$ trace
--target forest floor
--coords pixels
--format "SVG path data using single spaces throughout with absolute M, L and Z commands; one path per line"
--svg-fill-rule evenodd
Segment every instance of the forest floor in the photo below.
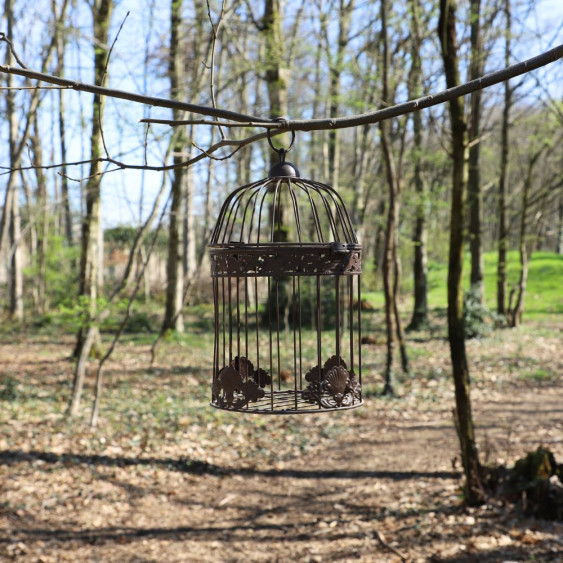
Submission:
M 131 341 L 120 347 L 108 366 L 107 383 L 99 427 L 90 431 L 88 420 L 95 363 L 90 368 L 81 416 L 69 422 L 64 415 L 72 377 L 71 336 L 17 334 L 0 344 L 0 561 L 167 561 L 227 562 L 342 561 L 388 562 L 403 561 L 563 561 L 563 523 L 525 517 L 521 507 L 493 500 L 478 508 L 463 508 L 457 439 L 452 422 L 453 395 L 447 342 L 442 338 L 412 338 L 408 341 L 414 373 L 398 382 L 398 397 L 391 399 L 377 396 L 385 349 L 380 345 L 366 346 L 366 400 L 363 408 L 336 414 L 271 417 L 227 414 L 207 406 L 208 372 L 201 349 L 181 342 L 165 343 L 152 367 L 148 367 L 149 344 Z M 486 339 L 468 341 L 477 441 L 483 463 L 508 465 L 540 445 L 550 448 L 559 462 L 563 461 L 562 325 L 544 323 L 515 330 L 499 330 Z

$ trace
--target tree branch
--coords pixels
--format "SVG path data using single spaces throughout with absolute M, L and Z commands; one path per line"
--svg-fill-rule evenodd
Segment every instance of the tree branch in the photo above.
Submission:
M 66 87 L 73 90 L 126 100 L 157 107 L 161 107 L 178 110 L 245 123 L 249 121 L 260 122 L 265 120 L 260 117 L 247 115 L 236 112 L 225 110 L 162 98 L 143 95 L 134 93 L 66 79 L 43 73 L 19 68 L 9 65 L 0 64 L 0 72 L 17 75 L 48 83 Z
M 178 164 L 162 165 L 130 164 L 111 158 L 100 157 L 95 161 L 113 164 L 118 168 L 113 168 L 100 173 L 97 175 L 103 175 L 108 173 L 127 169 L 157 171 L 165 171 L 172 170 L 183 167 L 188 167 L 206 158 L 210 158 L 213 153 L 222 148 L 229 147 L 234 147 L 229 156 L 231 156 L 244 147 L 260 140 L 267 138 L 267 132 L 261 132 L 239 140 L 235 140 L 225 139 L 218 142 L 196 156 Z M 81 165 L 92 163 L 92 160 L 82 160 L 73 162 L 66 162 L 48 165 L 43 165 L 40 167 L 32 165 L 13 168 L 6 166 L 0 166 L 0 170 L 5 170 L 5 172 L 0 172 L 0 176 L 12 173 L 12 171 L 30 170 L 38 168 L 44 169 L 50 169 Z M 82 181 L 88 178 L 75 179 L 75 178 L 66 177 L 73 181 Z M 283 131 L 276 131 L 273 135 L 281 133 Z M 217 160 L 224 160 L 224 158 L 214 158 Z
M 563 43 L 539 55 L 507 67 L 461 85 L 433 94 L 386 108 L 348 117 L 318 119 L 288 120 L 281 123 L 267 122 L 269 128 L 277 128 L 281 131 L 302 131 L 325 130 L 356 127 L 362 125 L 371 124 L 437 105 L 505 81 L 524 74 L 563 58 Z M 246 125 L 251 122 L 261 126 L 267 119 L 222 109 L 138 94 L 69 80 L 47 74 L 19 68 L 13 66 L 0 64 L 0 72 L 22 76 L 48 83 L 71 88 L 77 90 L 154 106 L 176 109 L 203 115 L 242 123 Z M 159 120 L 160 123 L 175 125 L 174 121 Z

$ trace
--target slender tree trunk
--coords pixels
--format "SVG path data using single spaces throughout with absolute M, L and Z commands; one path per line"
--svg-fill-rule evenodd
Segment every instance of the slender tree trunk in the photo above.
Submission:
M 470 101 L 471 105 L 469 133 L 469 144 L 468 194 L 470 218 L 469 231 L 471 259 L 471 272 L 470 276 L 471 286 L 480 303 L 483 303 L 484 295 L 483 277 L 484 273 L 482 238 L 483 238 L 483 199 L 480 180 L 480 143 L 479 139 L 480 133 L 481 101 L 482 93 L 480 90 L 471 94 Z M 481 0 L 471 0 L 470 10 L 471 20 L 471 43 L 470 80 L 476 79 L 483 75 L 484 69 L 484 57 L 480 21 L 481 16 L 480 9 Z
M 563 194 L 559 198 L 559 217 L 558 236 L 557 251 L 559 255 L 563 255 Z
M 13 193 L 12 202 L 10 226 L 11 261 L 10 276 L 10 317 L 19 322 L 23 322 L 24 318 L 23 285 L 23 267 L 22 260 L 21 229 L 21 220 L 19 208 L 19 192 L 16 188 Z
M 498 255 L 497 278 L 497 313 L 506 317 L 507 259 L 508 231 L 506 213 L 506 201 L 509 145 L 509 127 L 510 111 L 512 103 L 512 89 L 508 80 L 504 84 L 504 103 L 502 119 L 501 140 L 501 153 L 499 187 L 499 213 Z M 506 21 L 505 40 L 505 63 L 509 65 L 511 49 L 511 11 L 510 0 L 506 0 L 504 5 Z
M 6 111 L 9 127 L 9 148 L 10 166 L 13 170 L 14 166 L 17 166 L 16 143 L 17 130 L 18 126 L 15 108 L 15 100 L 14 79 L 13 75 L 9 74 L 6 77 L 6 85 L 7 89 L 5 93 L 6 107 Z M 15 189 L 15 174 L 13 171 L 9 174 L 5 190 L 4 201 L 0 218 L 0 257 L 2 257 L 3 244 L 8 238 L 11 226 L 13 193 Z M 13 13 L 12 0 L 5 0 L 4 5 L 4 15 L 6 19 L 7 35 L 10 39 L 13 35 Z M 10 49 L 5 49 L 5 61 L 6 65 L 12 65 L 14 61 Z M 9 273 L 10 267 L 7 268 Z
M 21 170 L 19 175 L 25 199 L 26 211 L 27 215 L 30 219 L 27 227 L 29 230 L 29 238 L 27 246 L 29 255 L 30 264 L 37 265 L 38 234 L 36 224 L 35 217 L 34 202 L 31 190 L 25 174 Z M 37 287 L 35 284 L 31 284 L 30 291 L 36 312 L 38 311 L 39 305 L 39 292 Z
M 519 282 L 516 288 L 517 297 L 515 305 L 509 312 L 509 316 L 510 326 L 514 328 L 520 325 L 524 308 L 524 299 L 527 285 L 528 271 L 528 262 L 527 243 L 526 239 L 527 235 L 527 218 L 530 194 L 533 177 L 533 170 L 545 147 L 533 154 L 529 160 L 527 171 L 524 183 L 522 199 L 522 208 L 520 221 L 519 238 L 519 248 L 520 270 Z
M 338 38 L 335 56 L 331 57 L 332 63 L 330 67 L 329 106 L 330 115 L 335 116 L 339 114 L 341 91 L 341 76 L 343 69 L 345 50 L 348 46 L 352 11 L 353 12 L 355 0 L 340 0 L 339 4 L 338 19 Z M 328 156 L 330 180 L 334 189 L 338 189 L 339 185 L 340 169 L 340 142 L 339 144 L 340 130 L 334 129 L 329 131 L 328 138 Z M 330 44 L 326 46 L 330 50 Z
M 67 169 L 66 163 L 67 161 L 65 105 L 65 93 L 64 89 L 58 89 L 58 119 L 60 146 L 60 153 L 62 165 L 61 170 L 61 183 L 62 201 L 64 230 L 65 236 L 68 246 L 73 246 L 72 214 L 71 216 Z M 64 76 L 64 58 L 66 41 L 65 38 L 65 26 L 59 25 L 55 27 L 56 39 L 56 47 L 58 76 Z
M 44 313 L 47 307 L 46 300 L 47 293 L 46 282 L 46 259 L 48 239 L 48 230 L 49 220 L 47 206 L 47 188 L 45 174 L 41 167 L 43 165 L 42 150 L 40 138 L 39 126 L 37 120 L 37 116 L 34 115 L 33 134 L 30 139 L 34 159 L 34 163 L 37 167 L 35 173 L 37 183 L 36 196 L 37 207 L 36 216 L 36 221 L 39 225 L 37 240 L 37 250 L 36 254 L 38 261 L 38 273 L 35 283 L 37 294 L 37 301 L 36 305 L 37 313 L 41 315 Z
M 173 171 L 171 191 L 172 191 L 172 201 L 170 211 L 167 268 L 167 279 L 166 302 L 163 324 L 163 330 L 174 330 L 180 333 L 184 331 L 183 309 L 184 273 L 183 269 L 184 213 L 184 203 L 186 191 L 186 168 L 180 167 Z M 181 44 L 182 36 L 181 31 L 183 0 L 171 0 L 169 72 L 171 87 L 171 98 L 179 100 L 186 97 Z M 175 130 L 173 141 L 174 164 L 178 164 L 183 161 L 186 146 L 185 127 L 180 127 Z M 177 120 L 183 118 L 183 112 L 174 109 L 173 118 Z
M 195 186 L 193 168 L 191 167 L 185 171 L 186 177 L 186 186 L 183 233 L 184 279 L 191 279 L 194 275 L 197 268 L 196 245 L 196 229 L 194 211 Z M 195 139 L 195 125 L 190 126 L 189 138 Z M 195 154 L 191 145 L 188 151 L 188 158 L 190 158 Z
M 82 232 L 79 281 L 79 297 L 87 301 L 87 320 L 79 332 L 75 352 L 77 360 L 68 414 L 73 416 L 78 415 L 85 375 L 86 362 L 92 351 L 99 344 L 99 332 L 97 316 L 97 307 L 100 260 L 101 198 L 101 164 L 98 160 L 102 155 L 102 127 L 105 104 L 104 96 L 94 95 L 93 104 L 90 159 L 91 163 L 88 181 L 86 187 L 86 213 L 82 222 Z M 95 0 L 92 6 L 95 47 L 94 70 L 96 84 L 102 85 L 107 81 L 106 70 L 109 53 L 108 44 L 109 30 L 114 0 Z
M 464 241 L 463 230 L 465 211 L 465 195 L 467 180 L 467 129 L 465 121 L 463 98 L 456 98 L 448 103 L 449 108 L 452 136 L 452 153 L 453 161 L 448 278 L 448 332 L 455 390 L 456 407 L 454 413 L 456 427 L 460 443 L 462 463 L 466 480 L 466 499 L 469 504 L 476 504 L 483 500 L 481 480 L 481 468 L 474 433 L 473 419 L 471 409 L 469 372 L 466 353 L 463 320 L 463 300 L 462 273 Z M 457 51 L 455 0 L 441 0 L 438 32 L 446 78 L 447 87 L 451 88 L 460 84 Z
M 519 242 L 520 275 L 517 290 L 517 296 L 515 306 L 510 312 L 510 326 L 514 328 L 520 326 L 524 307 L 524 298 L 527 285 L 528 271 L 528 260 L 526 238 L 526 212 L 527 202 L 529 195 L 529 183 L 526 182 L 523 201 L 523 208 L 521 222 Z
M 10 295 L 10 301 L 9 312 L 10 318 L 22 322 L 24 317 L 23 298 L 23 285 L 21 235 L 21 222 L 19 208 L 19 197 L 18 188 L 16 184 L 18 173 L 15 169 L 19 165 L 22 149 L 18 150 L 18 120 L 16 115 L 14 82 L 12 74 L 7 76 L 6 111 L 8 119 L 9 135 L 9 153 L 11 170 L 8 177 L 0 234 L 6 233 L 9 239 L 8 264 Z M 5 0 L 5 13 L 8 37 L 12 37 L 14 14 L 11 0 Z M 12 55 L 9 49 L 6 49 L 6 64 L 12 64 Z M 0 235 L 0 253 L 1 251 L 1 244 L 5 237 Z
M 287 98 L 288 92 L 289 71 L 284 65 L 282 31 L 282 17 L 281 0 L 265 0 L 262 31 L 264 35 L 266 48 L 265 52 L 266 82 L 268 94 L 270 115 L 274 117 L 286 116 L 288 109 L 288 102 Z M 277 155 L 271 154 L 271 165 L 278 161 Z
M 266 83 L 270 108 L 270 113 L 272 117 L 286 116 L 288 111 L 288 93 L 289 71 L 285 64 L 284 53 L 284 45 L 282 37 L 282 0 L 265 0 L 262 33 L 264 34 L 265 48 Z M 288 278 L 281 276 L 277 278 L 277 296 L 273 291 L 267 306 L 268 311 L 279 307 L 279 318 L 284 320 L 289 309 L 288 297 Z M 270 223 L 279 226 L 273 233 L 274 242 L 286 242 L 286 233 L 283 228 L 287 223 L 286 215 L 287 211 L 283 205 L 271 203 L 268 210 Z M 274 165 L 280 159 L 276 153 L 270 152 L 270 164 Z M 289 325 L 283 324 L 286 329 Z
M 388 198 L 387 221 L 385 236 L 385 248 L 383 262 L 383 280 L 385 300 L 385 309 L 387 340 L 387 361 L 386 361 L 384 394 L 394 394 L 393 375 L 393 358 L 396 338 L 400 347 L 403 371 L 408 372 L 408 362 L 401 321 L 398 309 L 397 294 L 399 284 L 400 270 L 398 258 L 398 235 L 400 182 L 392 152 L 389 136 L 389 121 L 381 121 L 379 125 L 383 158 L 385 165 L 388 188 Z M 387 17 L 388 11 L 387 0 L 381 0 L 381 37 L 383 80 L 382 100 L 385 105 L 391 102 L 389 91 L 389 77 L 390 57 L 387 33 Z
M 413 273 L 414 291 L 414 302 L 412 318 L 406 330 L 420 330 L 428 325 L 427 284 L 427 192 L 426 185 L 422 177 L 422 154 L 423 150 L 422 131 L 422 112 L 414 112 L 412 116 L 413 120 L 414 151 L 414 165 L 413 178 L 417 200 L 415 226 L 413 237 L 414 253 Z M 409 99 L 416 99 L 422 95 L 421 77 L 422 73 L 422 63 L 420 55 L 421 44 L 420 17 L 420 6 L 418 0 L 410 0 L 411 53 L 412 63 L 410 77 Z

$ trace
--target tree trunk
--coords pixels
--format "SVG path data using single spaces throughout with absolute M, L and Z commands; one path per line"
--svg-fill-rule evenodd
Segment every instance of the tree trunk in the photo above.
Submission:
M 19 209 L 19 193 L 17 189 L 14 189 L 11 205 L 10 236 L 11 256 L 10 281 L 10 318 L 22 323 L 24 319 L 23 286 L 23 275 L 21 237 L 21 219 Z
M 329 111 L 331 116 L 337 116 L 339 113 L 341 90 L 341 77 L 343 66 L 345 50 L 349 41 L 349 33 L 351 21 L 351 17 L 354 7 L 355 0 L 340 0 L 338 15 L 338 38 L 336 52 L 334 56 L 328 56 L 332 63 L 330 67 L 329 106 Z M 334 189 L 338 189 L 339 185 L 340 167 L 340 146 L 339 142 L 340 130 L 334 129 L 329 131 L 328 137 L 328 148 L 329 152 L 328 156 L 330 180 Z M 330 45 L 326 46 L 330 51 Z
M 389 136 L 389 121 L 385 120 L 379 123 L 382 152 L 385 165 L 388 188 L 388 198 L 387 221 L 385 236 L 385 248 L 383 262 L 383 287 L 384 285 L 387 346 L 384 394 L 394 394 L 393 375 L 393 358 L 396 338 L 400 347 L 403 371 L 408 372 L 408 362 L 401 321 L 398 309 L 397 294 L 399 283 L 400 269 L 398 259 L 398 235 L 400 182 L 392 152 Z M 387 0 L 381 0 L 381 35 L 383 87 L 382 100 L 384 104 L 390 104 L 389 83 L 389 77 L 390 57 L 387 33 Z
M 560 195 L 559 200 L 559 218 L 558 233 L 557 252 L 559 255 L 563 255 L 563 195 Z
M 193 168 L 191 167 L 185 171 L 186 177 L 186 190 L 184 203 L 183 248 L 184 263 L 183 268 L 184 279 L 191 279 L 195 274 L 197 268 L 196 245 L 196 229 L 194 211 L 195 184 L 194 179 Z M 189 138 L 195 139 L 195 127 L 193 124 L 190 128 Z M 194 155 L 193 147 L 190 146 L 188 153 L 188 159 Z
M 533 170 L 545 147 L 544 147 L 531 156 L 528 163 L 528 167 L 524 183 L 522 199 L 522 208 L 520 222 L 519 241 L 520 274 L 518 284 L 516 288 L 517 295 L 515 305 L 509 312 L 509 318 L 510 326 L 514 328 L 520 325 L 524 307 L 524 300 L 527 283 L 528 272 L 527 235 L 527 218 L 530 194 L 533 177 Z
M 422 177 L 422 153 L 423 149 L 422 136 L 422 112 L 413 112 L 414 164 L 413 178 L 417 199 L 415 226 L 413 238 L 414 252 L 413 274 L 414 290 L 414 302 L 412 318 L 406 330 L 416 331 L 428 326 L 427 279 L 427 189 Z M 421 37 L 419 16 L 420 6 L 418 0 L 410 0 L 411 22 L 411 55 L 412 59 L 409 88 L 409 99 L 419 98 L 422 94 L 421 78 L 422 72 L 422 63 L 420 55 L 421 43 Z
M 64 89 L 58 89 L 58 116 L 61 162 L 63 163 L 61 167 L 61 184 L 63 215 L 64 232 L 68 246 L 73 246 L 73 241 L 72 218 L 70 207 L 70 202 L 67 171 L 66 123 L 65 116 L 65 93 Z M 65 26 L 56 26 L 55 30 L 56 36 L 57 67 L 59 77 L 64 75 L 65 33 Z
M 39 127 L 37 120 L 37 116 L 34 116 L 33 130 L 33 134 L 30 139 L 33 153 L 34 162 L 37 167 L 35 173 L 37 183 L 36 196 L 37 207 L 36 216 L 36 221 L 39 225 L 38 230 L 36 256 L 38 269 L 35 286 L 37 293 L 36 312 L 40 315 L 44 314 L 47 307 L 46 301 L 47 295 L 46 270 L 46 256 L 47 252 L 49 219 L 47 205 L 47 184 L 44 172 L 41 167 L 43 164 Z
M 16 180 L 18 173 L 15 169 L 19 166 L 21 155 L 21 144 L 18 148 L 17 138 L 18 134 L 18 121 L 16 113 L 14 82 L 12 74 L 7 76 L 6 111 L 8 120 L 9 136 L 9 153 L 11 169 L 8 178 L 4 203 L 4 209 L 0 226 L 0 253 L 2 246 L 2 241 L 6 238 L 4 233 L 8 235 L 9 244 L 8 255 L 8 264 L 10 297 L 9 314 L 11 319 L 22 322 L 24 317 L 23 302 L 23 284 L 21 238 L 21 222 L 19 208 L 19 195 Z M 7 31 L 8 37 L 12 37 L 14 14 L 11 0 L 5 0 L 5 15 L 7 23 Z M 12 52 L 6 48 L 6 64 L 13 64 Z
M 262 31 L 265 39 L 265 52 L 266 82 L 268 94 L 270 115 L 272 118 L 286 115 L 288 110 L 288 102 L 287 98 L 288 92 L 289 70 L 285 68 L 283 54 L 282 28 L 281 24 L 282 20 L 281 0 L 265 0 Z M 271 160 L 272 165 L 278 160 L 278 156 L 272 153 Z
M 508 80 L 504 84 L 504 103 L 502 119 L 501 140 L 501 153 L 499 187 L 499 221 L 498 244 L 497 287 L 497 314 L 506 316 L 507 261 L 508 228 L 506 214 L 506 201 L 509 143 L 509 122 L 512 99 L 512 89 Z M 504 5 L 506 21 L 505 40 L 505 63 L 509 65 L 511 48 L 511 13 L 510 0 L 506 0 Z
M 102 127 L 105 104 L 105 98 L 94 94 L 93 105 L 90 158 L 91 163 L 88 181 L 86 187 L 86 213 L 82 223 L 82 232 L 79 283 L 79 297 L 87 301 L 86 321 L 79 332 L 75 352 L 77 360 L 74 377 L 73 388 L 68 412 L 70 416 L 78 415 L 85 375 L 86 361 L 93 349 L 98 346 L 99 338 L 97 307 L 100 260 L 100 243 L 101 178 L 102 166 L 98 159 L 102 156 Z M 103 85 L 107 80 L 106 69 L 109 53 L 108 44 L 109 30 L 114 0 L 95 0 L 92 6 L 95 47 L 94 70 L 96 84 Z
M 167 283 L 165 313 L 162 330 L 174 330 L 180 333 L 184 332 L 184 323 L 182 311 L 183 305 L 184 278 L 183 257 L 184 227 L 184 203 L 186 191 L 186 171 L 184 167 L 174 169 L 171 188 L 172 194 L 172 201 L 170 211 L 167 268 Z M 183 67 L 181 41 L 182 37 L 181 30 L 183 0 L 171 0 L 169 75 L 171 87 L 171 99 L 180 100 L 186 98 L 186 93 Z M 187 142 L 185 136 L 185 127 L 176 128 L 173 140 L 173 159 L 175 165 L 183 161 Z M 183 112 L 174 109 L 173 116 L 174 120 L 183 119 Z
M 463 98 L 459 97 L 449 102 L 449 108 L 452 136 L 452 153 L 453 161 L 448 278 L 448 334 L 453 372 L 456 406 L 454 412 L 456 426 L 460 443 L 462 463 L 466 480 L 466 499 L 469 504 L 476 504 L 483 500 L 481 480 L 481 470 L 475 438 L 471 407 L 469 374 L 466 353 L 463 320 L 463 299 L 462 274 L 464 239 L 465 194 L 467 179 L 467 131 L 464 114 Z M 460 83 L 458 65 L 455 10 L 456 6 L 454 0 L 441 0 L 438 32 L 446 78 L 447 87 L 452 88 Z
M 479 90 L 472 93 L 470 99 L 471 106 L 470 115 L 469 140 L 470 145 L 469 152 L 468 191 L 470 219 L 469 226 L 470 249 L 471 255 L 471 272 L 470 276 L 471 286 L 480 303 L 484 300 L 484 291 L 483 280 L 484 270 L 482 240 L 483 234 L 483 199 L 480 181 L 480 143 L 479 139 L 480 133 L 481 102 L 482 92 Z M 480 24 L 480 8 L 481 0 L 471 0 L 470 12 L 471 18 L 471 41 L 470 80 L 475 80 L 484 74 L 484 57 Z

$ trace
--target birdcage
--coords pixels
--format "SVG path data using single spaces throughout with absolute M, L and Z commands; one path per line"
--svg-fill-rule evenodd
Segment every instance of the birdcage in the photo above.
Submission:
M 215 324 L 213 367 L 212 406 L 230 411 L 269 414 L 290 414 L 334 411 L 359 407 L 362 403 L 361 376 L 361 297 L 360 293 L 361 251 L 349 215 L 339 194 L 329 186 L 301 178 L 296 167 L 285 160 L 286 149 L 276 149 L 281 160 L 271 168 L 268 177 L 237 189 L 228 196 L 220 212 L 209 246 L 213 287 Z

